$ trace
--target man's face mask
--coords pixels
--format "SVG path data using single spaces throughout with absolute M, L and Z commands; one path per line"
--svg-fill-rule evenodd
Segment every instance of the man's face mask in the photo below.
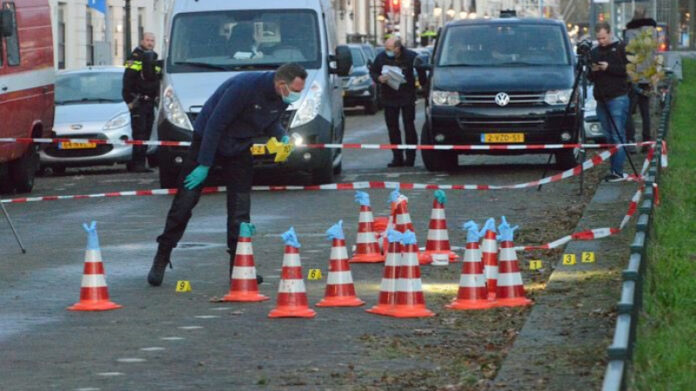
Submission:
M 386 56 L 391 58 L 395 57 L 395 52 L 390 50 L 385 50 L 385 54 L 388 55 Z
M 290 89 L 288 85 L 284 85 L 288 92 L 288 95 L 282 97 L 283 101 L 287 104 L 291 104 L 299 100 L 301 96 L 301 92 L 295 92 L 291 90 Z

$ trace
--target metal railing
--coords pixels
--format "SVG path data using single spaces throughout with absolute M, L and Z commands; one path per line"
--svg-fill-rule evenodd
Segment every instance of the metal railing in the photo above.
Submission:
M 643 200 L 639 207 L 639 215 L 634 238 L 630 246 L 630 255 L 627 267 L 622 272 L 622 286 L 620 299 L 617 305 L 617 319 L 612 342 L 608 349 L 608 357 L 609 361 L 606 369 L 602 387 L 602 391 L 617 391 L 626 389 L 626 381 L 627 369 L 632 358 L 634 344 L 636 340 L 636 335 L 639 313 L 642 306 L 642 295 L 646 277 L 645 272 L 647 261 L 647 255 L 646 250 L 649 239 L 649 234 L 656 195 L 653 184 L 658 183 L 660 172 L 660 158 L 662 150 L 662 142 L 668 132 L 672 98 L 671 89 L 666 97 L 657 134 L 656 152 L 651 162 L 646 181 L 646 188 Z

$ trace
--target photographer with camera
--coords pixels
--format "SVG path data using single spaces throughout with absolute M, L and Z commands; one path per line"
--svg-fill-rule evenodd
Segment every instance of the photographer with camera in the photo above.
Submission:
M 625 129 L 629 108 L 629 85 L 626 67 L 628 62 L 626 56 L 625 45 L 620 41 L 612 36 L 610 24 L 604 22 L 598 22 L 595 28 L 595 32 L 598 43 L 589 53 L 591 71 L 588 78 L 594 83 L 594 96 L 597 102 L 597 114 L 608 142 L 617 144 L 626 143 Z M 606 176 L 605 180 L 610 182 L 619 181 L 627 177 L 623 172 L 623 166 L 626 159 L 625 148 L 619 148 L 611 158 L 611 169 L 610 174 Z

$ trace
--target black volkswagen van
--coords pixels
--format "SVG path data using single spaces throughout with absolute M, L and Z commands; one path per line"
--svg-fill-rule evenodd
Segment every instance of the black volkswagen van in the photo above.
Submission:
M 476 145 L 574 143 L 578 141 L 579 125 L 575 119 L 582 114 L 576 103 L 578 96 L 571 96 L 575 75 L 575 58 L 565 25 L 560 20 L 504 18 L 464 20 L 449 23 L 439 34 L 431 63 L 424 66 L 432 71 L 426 108 L 426 121 L 422 130 L 421 145 L 469 144 Z M 488 151 L 457 151 L 423 150 L 422 156 L 427 169 L 431 171 L 454 169 L 457 165 L 458 153 L 550 153 L 542 150 Z M 568 168 L 577 164 L 578 150 L 564 149 L 555 151 L 556 162 L 560 168 Z

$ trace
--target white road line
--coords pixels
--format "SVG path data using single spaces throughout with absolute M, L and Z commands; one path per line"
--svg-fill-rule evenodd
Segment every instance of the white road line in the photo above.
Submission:
M 144 347 L 146 348 L 142 348 L 139 350 L 148 352 L 155 351 L 162 351 L 166 349 L 163 347 Z
M 159 339 L 167 341 L 172 341 L 183 340 L 186 338 L 180 337 L 162 337 Z
M 146 359 L 140 358 L 120 358 L 115 361 L 122 363 L 139 363 L 147 361 Z
M 192 330 L 201 329 L 204 327 L 202 326 L 180 326 L 179 329 L 186 330 Z
M 195 318 L 202 319 L 213 319 L 218 318 L 221 316 L 213 315 L 197 315 L 199 316 L 195 316 Z
M 98 375 L 96 376 L 112 377 L 119 376 L 123 376 L 124 374 L 125 373 L 117 372 L 101 372 L 96 374 Z
M 212 307 L 214 308 L 210 308 L 210 310 L 215 311 L 225 311 L 230 309 L 230 307 Z

